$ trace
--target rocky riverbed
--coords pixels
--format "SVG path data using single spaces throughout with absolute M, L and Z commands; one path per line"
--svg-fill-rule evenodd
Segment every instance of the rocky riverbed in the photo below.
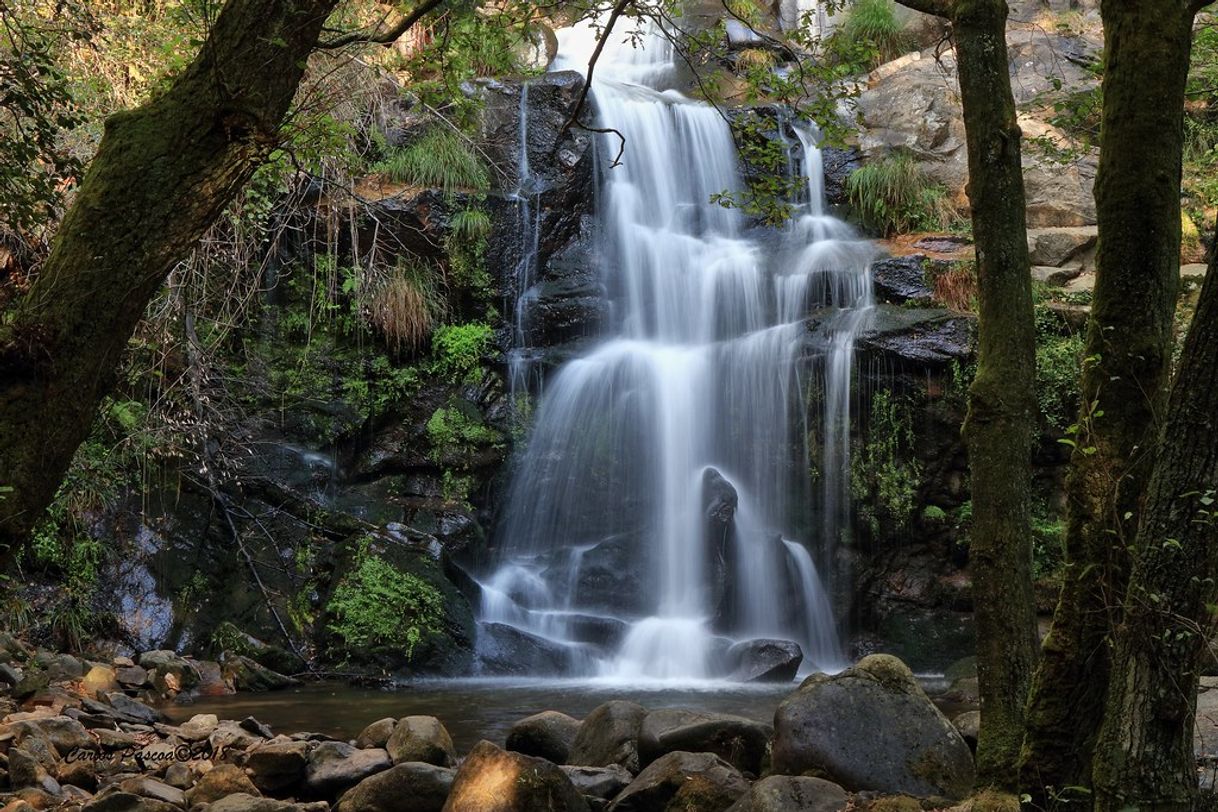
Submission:
M 571 810 L 614 810 L 618 812 L 890 809 L 948 805 L 967 796 L 974 780 L 968 713 L 954 724 L 933 704 L 908 668 L 895 657 L 873 654 L 838 676 L 812 675 L 782 699 L 773 717 L 716 712 L 702 708 L 648 707 L 624 698 L 604 702 L 579 719 L 553 709 L 521 717 L 507 731 L 459 749 L 441 718 L 421 714 L 377 719 L 349 738 L 306 731 L 273 730 L 257 718 L 225 719 L 214 713 L 189 713 L 187 703 L 234 691 L 258 691 L 291 686 L 295 681 L 241 656 L 208 663 L 161 650 L 99 662 L 33 648 L 0 634 L 0 809 L 7 812 L 63 808 L 91 812 L 173 812 L 180 809 L 214 812 L 314 810 L 425 812 Z M 954 689 L 967 696 L 971 680 L 965 668 Z

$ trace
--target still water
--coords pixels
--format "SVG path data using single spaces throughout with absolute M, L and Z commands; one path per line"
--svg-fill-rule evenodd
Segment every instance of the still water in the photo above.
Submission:
M 249 715 L 270 726 L 275 733 L 316 732 L 342 739 L 353 739 L 366 725 L 381 718 L 414 715 L 438 716 L 448 729 L 459 752 L 465 752 L 483 738 L 502 745 L 513 722 L 543 710 L 558 710 L 580 719 L 602 703 L 620 698 L 635 701 L 650 709 L 683 708 L 731 714 L 771 723 L 778 704 L 797 687 L 795 683 L 759 686 L 719 683 L 672 688 L 629 687 L 584 681 L 517 682 L 505 680 L 462 680 L 456 681 L 417 682 L 391 689 L 358 688 L 336 684 L 309 685 L 271 693 L 243 693 L 227 697 L 201 698 L 190 704 L 175 704 L 163 709 L 177 723 L 199 713 L 213 713 L 224 719 L 241 719 Z

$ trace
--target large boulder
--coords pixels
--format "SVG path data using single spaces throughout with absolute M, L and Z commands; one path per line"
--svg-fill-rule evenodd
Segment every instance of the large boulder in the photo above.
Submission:
M 455 749 L 450 735 L 445 727 L 437 718 L 429 716 L 409 716 L 399 719 L 385 746 L 394 765 L 405 762 L 421 762 L 443 767 L 451 766 L 456 758 Z
M 954 362 L 960 363 L 969 360 L 973 353 L 974 319 L 942 309 L 918 308 L 887 305 L 878 305 L 856 339 L 856 348 L 863 357 L 877 360 L 897 370 L 915 370 L 922 374 L 928 369 L 946 369 Z M 815 337 L 823 321 L 815 315 L 810 321 L 809 326 Z
M 557 764 L 566 764 L 580 726 L 579 721 L 565 714 L 555 711 L 544 711 L 521 720 L 513 725 L 506 738 L 506 749 L 528 755 L 543 758 Z
M 298 785 L 305 776 L 309 758 L 310 745 L 307 741 L 275 741 L 255 746 L 245 753 L 244 764 L 254 784 L 262 793 L 273 793 L 285 791 Z
M 740 642 L 733 645 L 727 651 L 728 660 L 732 665 L 731 679 L 743 682 L 789 682 L 793 680 L 803 659 L 802 648 L 794 641 L 762 638 Z
M 882 301 L 893 304 L 903 304 L 907 302 L 929 303 L 933 296 L 933 292 L 926 283 L 925 270 L 926 256 L 921 253 L 906 256 L 883 258 L 871 264 L 871 273 L 875 295 Z
M 558 676 L 570 673 L 574 662 L 574 649 L 503 623 L 487 622 L 478 624 L 476 650 L 480 675 L 489 676 L 511 676 L 515 675 Z
M 841 786 L 819 778 L 775 775 L 757 782 L 751 786 L 749 792 L 730 807 L 729 812 L 840 812 L 848 807 L 849 801 L 847 793 Z
M 639 744 L 640 765 L 646 765 L 671 752 L 680 751 L 717 754 L 740 771 L 756 775 L 760 774 L 763 761 L 767 753 L 772 729 L 767 725 L 738 716 L 677 709 L 661 709 L 648 713 L 640 729 Z
M 572 745 L 569 760 L 572 765 L 604 767 L 616 764 L 624 767 L 635 774 L 640 770 L 639 739 L 643 722 L 648 711 L 639 704 L 623 700 L 614 700 L 597 707 L 585 718 Z
M 486 740 L 476 744 L 462 763 L 455 777 L 448 799 L 443 808 L 444 812 L 589 812 L 588 804 L 561 769 L 549 761 L 503 750 Z
M 333 797 L 353 786 L 369 776 L 387 769 L 392 765 L 389 754 L 383 749 L 375 748 L 359 749 L 343 742 L 327 741 L 320 744 L 310 753 L 306 773 L 304 786 L 307 793 L 315 797 Z
M 729 808 L 748 791 L 748 783 L 741 773 L 721 758 L 711 753 L 672 752 L 655 761 L 642 771 L 628 787 L 619 794 L 610 807 L 610 812 L 667 812 L 671 810 L 695 810 L 699 812 L 720 812 Z
M 341 796 L 336 807 L 337 812 L 441 812 L 450 793 L 455 774 L 454 770 L 420 762 L 404 762 L 365 779 Z
M 932 704 L 906 665 L 891 655 L 870 655 L 839 675 L 814 674 L 776 709 L 773 760 L 774 772 L 797 775 L 813 770 L 851 790 L 873 790 L 917 796 L 965 797 L 972 788 L 975 768 L 969 747 L 949 720 Z

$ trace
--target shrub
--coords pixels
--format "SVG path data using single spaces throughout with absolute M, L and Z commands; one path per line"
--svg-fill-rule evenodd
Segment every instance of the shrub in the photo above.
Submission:
M 489 186 L 489 175 L 482 161 L 474 152 L 463 136 L 451 130 L 435 127 L 411 144 L 403 148 L 393 150 L 387 157 L 373 167 L 373 171 L 387 176 L 395 182 L 428 188 L 438 188 L 448 192 L 462 190 L 485 191 Z
M 454 407 L 443 407 L 437 409 L 427 421 L 426 430 L 431 446 L 430 457 L 437 462 L 449 455 L 469 456 L 476 447 L 496 444 L 502 440 L 501 435 L 493 429 L 469 417 L 459 409 Z
M 471 207 L 458 211 L 451 217 L 449 225 L 451 233 L 458 238 L 471 241 L 482 240 L 489 236 L 492 226 L 491 218 L 485 210 Z
M 934 299 L 946 307 L 959 312 L 976 312 L 977 284 L 975 262 L 954 263 L 950 268 L 935 275 L 932 281 Z
M 396 350 L 413 349 L 421 345 L 444 313 L 444 298 L 438 287 L 436 270 L 428 266 L 415 263 L 400 263 L 388 279 L 374 290 L 367 305 L 367 318 Z
M 1085 346 L 1084 337 L 1077 333 L 1062 334 L 1060 322 L 1048 308 L 1037 306 L 1036 311 L 1037 348 L 1036 353 L 1036 393 L 1040 411 L 1044 419 L 1050 426 L 1063 431 L 1077 420 L 1079 406 L 1081 367 Z
M 848 56 L 859 70 L 867 70 L 898 57 L 912 45 L 897 16 L 894 0 L 857 0 L 846 12 L 839 28 L 834 32 L 830 46 L 835 53 Z
M 894 153 L 880 160 L 868 163 L 850 175 L 845 184 L 850 203 L 866 227 L 886 236 L 916 230 L 931 230 L 944 228 L 953 220 L 954 212 L 943 187 L 931 181 L 907 153 Z
M 888 392 L 881 390 L 874 394 L 871 401 L 864 442 L 860 452 L 855 454 L 851 468 L 851 494 L 862 507 L 861 512 L 875 535 L 883 528 L 899 530 L 907 526 L 913 512 L 922 471 L 920 463 L 912 457 L 913 438 L 912 422 L 908 409 Z
M 454 383 L 475 383 L 482 379 L 482 360 L 489 350 L 493 336 L 492 328 L 484 323 L 475 322 L 459 325 L 451 325 L 440 327 L 434 332 L 432 340 L 433 356 L 431 371 Z
M 445 614 L 442 594 L 433 585 L 414 575 L 402 572 L 383 559 L 369 553 L 366 540 L 361 548 L 356 568 L 340 582 L 327 606 L 334 616 L 330 630 L 341 637 L 346 645 L 358 648 L 388 647 L 404 651 L 408 659 L 413 655 L 414 649 L 426 636 L 438 633 L 443 623 Z

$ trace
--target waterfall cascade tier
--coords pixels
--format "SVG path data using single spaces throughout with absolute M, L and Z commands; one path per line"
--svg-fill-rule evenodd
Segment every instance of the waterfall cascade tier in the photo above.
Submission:
M 738 157 L 728 124 L 717 110 L 666 87 L 676 74 L 670 44 L 651 30 L 609 40 L 597 66 L 593 89 L 599 122 L 625 139 L 622 164 L 607 170 L 598 209 L 600 255 L 616 318 L 602 341 L 549 376 L 541 393 L 527 445 L 519 455 L 497 539 L 498 565 L 481 580 L 483 624 L 505 624 L 568 650 L 568 674 L 636 679 L 714 679 L 731 668 L 725 653 L 734 640 L 780 638 L 799 642 L 809 666 L 834 670 L 844 658 L 822 572 L 832 571 L 832 550 L 847 527 L 850 387 L 853 339 L 871 307 L 871 245 L 824 211 L 821 168 L 813 130 L 798 127 L 800 145 L 791 147 L 809 178 L 808 200 L 781 234 L 753 228 L 741 213 L 712 202 L 713 194 L 742 189 Z M 818 369 L 806 363 L 804 319 L 817 308 L 836 309 L 828 348 Z M 595 30 L 581 26 L 560 32 L 558 67 L 584 68 L 595 43 Z M 600 154 L 616 154 L 620 136 L 604 134 Z M 824 417 L 813 427 L 805 419 L 811 401 Z M 815 456 L 809 446 L 809 428 L 820 440 Z M 820 467 L 815 488 L 808 467 Z

